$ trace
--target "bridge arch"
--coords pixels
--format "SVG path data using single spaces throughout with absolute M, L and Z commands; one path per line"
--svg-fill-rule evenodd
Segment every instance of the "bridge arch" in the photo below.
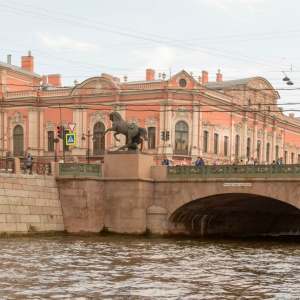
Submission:
M 175 227 L 184 228 L 185 232 L 194 236 L 217 235 L 247 236 L 268 235 L 295 235 L 299 234 L 300 215 L 300 210 L 296 207 L 288 203 L 272 198 L 261 195 L 246 193 L 225 193 L 223 194 L 216 194 L 196 199 L 186 203 L 179 207 L 170 215 L 168 219 Z
M 155 192 L 155 205 L 166 208 L 168 212 L 166 219 L 169 225 L 170 230 L 174 233 L 182 233 L 194 235 L 273 235 L 292 235 L 300 233 L 300 183 L 299 179 L 258 178 L 246 179 L 237 179 L 223 178 L 213 179 L 202 179 L 200 180 L 194 179 L 161 181 L 156 183 Z

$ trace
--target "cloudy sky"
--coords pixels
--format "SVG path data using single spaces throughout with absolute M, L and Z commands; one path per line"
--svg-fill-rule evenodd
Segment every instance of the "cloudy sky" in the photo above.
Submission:
M 145 70 L 152 67 L 157 74 L 165 72 L 169 78 L 181 70 L 189 71 L 197 79 L 203 69 L 209 72 L 209 80 L 214 81 L 219 68 L 224 80 L 228 80 L 258 76 L 266 78 L 280 94 L 279 106 L 282 106 L 286 114 L 293 112 L 300 117 L 300 1 L 296 0 L 159 0 L 88 0 L 84 1 L 58 0 L 45 1 L 31 0 L 0 0 L 0 60 L 6 62 L 8 53 L 12 55 L 12 64 L 20 66 L 21 56 L 25 56 L 30 49 L 35 61 L 35 72 L 41 75 L 61 74 L 63 87 L 72 85 L 75 79 L 79 82 L 102 73 L 107 73 L 122 79 L 126 73 L 129 81 L 145 79 Z M 286 73 L 295 85 L 288 85 L 282 80 Z

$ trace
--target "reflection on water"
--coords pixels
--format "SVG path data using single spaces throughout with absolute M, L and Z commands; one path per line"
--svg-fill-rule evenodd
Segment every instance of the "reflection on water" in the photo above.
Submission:
M 300 299 L 300 266 L 299 262 L 300 250 L 299 243 L 293 242 L 263 241 L 202 240 L 108 237 L 52 237 L 0 238 L 0 299 L 187 299 Z

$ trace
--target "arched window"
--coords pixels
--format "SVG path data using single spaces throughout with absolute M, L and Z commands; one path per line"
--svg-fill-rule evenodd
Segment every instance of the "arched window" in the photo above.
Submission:
M 240 137 L 239 135 L 236 135 L 235 140 L 235 159 L 238 159 L 239 157 L 239 151 Z
M 98 122 L 94 125 L 93 130 L 93 155 L 100 155 L 105 153 L 105 138 L 103 135 L 105 131 L 105 127 L 103 123 L 102 122 Z
M 54 131 L 48 131 L 48 151 L 54 151 Z
M 266 148 L 266 162 L 269 163 L 270 161 L 270 143 L 267 143 Z
M 250 159 L 251 153 L 251 139 L 249 136 L 247 139 L 247 150 L 246 148 L 247 153 L 246 154 L 248 159 Z
M 175 154 L 188 154 L 188 126 L 184 121 L 180 121 L 176 123 L 175 128 Z
M 156 145 L 156 128 L 154 127 L 148 127 L 148 149 L 155 149 Z
M 24 135 L 22 126 L 18 125 L 14 128 L 13 133 L 13 156 L 25 156 L 24 147 Z

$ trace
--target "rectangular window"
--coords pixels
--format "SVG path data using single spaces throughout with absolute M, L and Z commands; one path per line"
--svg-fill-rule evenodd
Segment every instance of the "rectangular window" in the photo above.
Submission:
M 294 153 L 291 153 L 291 164 L 294 164 Z
M 300 154 L 298 154 L 298 163 L 300 163 Z
M 148 130 L 148 149 L 155 149 L 156 145 L 156 128 L 154 127 L 149 127 Z
M 48 151 L 54 151 L 54 131 L 48 131 Z
M 203 142 L 203 152 L 206 152 L 207 154 L 208 150 L 208 133 L 209 135 L 208 131 L 204 131 Z
M 224 136 L 224 156 L 228 156 L 228 140 L 229 140 L 228 136 Z
M 219 139 L 219 134 L 215 133 L 214 136 L 214 154 L 218 154 Z

